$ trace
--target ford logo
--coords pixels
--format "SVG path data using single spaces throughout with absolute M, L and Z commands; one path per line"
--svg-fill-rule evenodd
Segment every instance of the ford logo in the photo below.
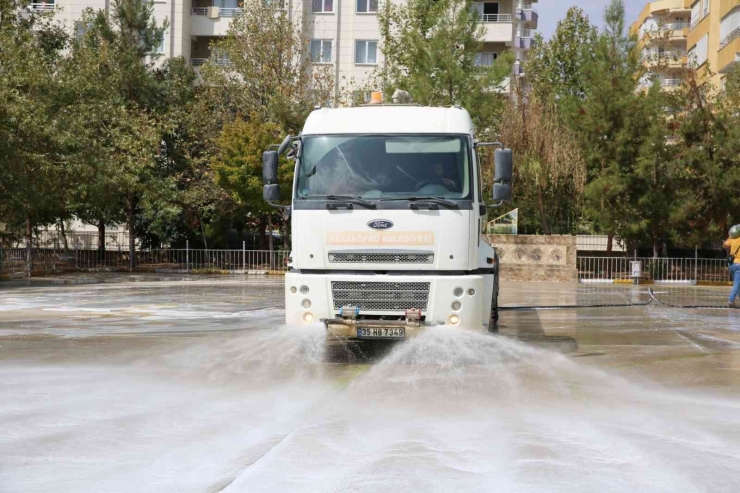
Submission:
M 377 229 L 388 229 L 392 227 L 393 227 L 394 223 L 388 220 L 373 220 L 367 223 L 367 224 L 370 228 Z

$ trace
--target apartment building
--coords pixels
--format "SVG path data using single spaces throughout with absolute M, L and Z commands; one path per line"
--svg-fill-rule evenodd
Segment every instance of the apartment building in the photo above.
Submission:
M 740 0 L 685 0 L 690 5 L 691 13 L 690 28 L 687 41 L 690 61 L 705 73 L 707 68 L 714 74 L 704 80 L 712 83 L 719 88 L 723 87 L 726 75 L 731 72 L 740 61 Z
M 353 81 L 359 85 L 364 82 L 383 60 L 377 13 L 382 4 L 381 0 L 283 0 L 291 18 L 306 20 L 311 53 L 314 63 L 332 65 L 335 69 L 338 92 L 341 85 Z M 211 58 L 210 42 L 226 35 L 231 20 L 241 12 L 239 5 L 243 0 L 152 0 L 156 20 L 169 19 L 169 27 L 157 51 L 167 57 L 184 56 L 196 68 Z M 538 25 L 538 14 L 532 3 L 538 0 L 499 0 L 477 2 L 473 4 L 485 29 L 483 47 L 477 58 L 478 65 L 491 65 L 503 51 L 513 50 L 516 61 L 513 73 L 521 77 L 527 51 L 531 48 L 535 31 Z M 38 10 L 58 10 L 58 16 L 72 27 L 85 8 L 110 9 L 112 0 L 44 0 L 44 3 L 32 3 L 31 7 Z
M 682 71 L 686 68 L 688 61 L 687 41 L 690 24 L 691 9 L 685 5 L 686 0 L 660 0 L 647 4 L 631 27 L 631 32 L 637 35 L 647 73 L 642 82 L 643 88 L 651 84 L 655 79 L 659 80 L 661 87 L 667 90 L 677 87 L 682 83 Z

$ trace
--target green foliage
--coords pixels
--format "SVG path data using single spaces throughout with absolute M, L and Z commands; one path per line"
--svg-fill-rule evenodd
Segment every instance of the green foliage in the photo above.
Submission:
M 334 76 L 332 67 L 311 64 L 309 50 L 307 27 L 290 18 L 288 10 L 280 9 L 278 2 L 245 2 L 242 14 L 231 21 L 226 37 L 211 44 L 211 62 L 202 68 L 205 85 L 210 88 L 209 96 L 233 114 L 254 115 L 278 125 L 284 133 L 297 134 L 309 113 L 316 104 L 330 102 L 335 96 Z
M 220 152 L 212 161 L 212 168 L 216 171 L 217 183 L 232 195 L 238 204 L 257 214 L 267 214 L 275 211 L 262 200 L 262 153 L 272 144 L 281 140 L 281 131 L 278 124 L 260 121 L 257 115 L 251 115 L 248 121 L 238 117 L 233 123 L 226 124 L 218 141 Z M 287 199 L 290 195 L 292 180 L 292 166 L 288 160 L 282 159 L 279 171 L 282 191 Z
M 383 3 L 378 15 L 385 64 L 377 75 L 378 83 L 386 95 L 390 95 L 397 89 L 407 90 L 416 102 L 424 105 L 441 106 L 459 104 L 468 109 L 480 133 L 497 128 L 506 97 L 500 94 L 501 85 L 511 73 L 512 56 L 507 54 L 499 58 L 493 67 L 475 66 L 476 54 L 481 51 L 484 28 L 470 0 L 410 0 L 401 4 L 388 1 Z
M 555 104 L 547 99 L 543 100 L 534 92 L 527 97 L 523 86 L 519 83 L 515 89 L 515 97 L 508 103 L 503 119 L 505 123 L 501 129 L 501 141 L 512 148 L 515 154 L 515 168 L 514 185 L 516 192 L 515 206 L 520 209 L 523 229 L 530 233 L 561 234 L 575 233 L 582 207 L 586 174 L 585 164 L 580 148 L 573 144 L 577 139 L 575 133 L 560 121 Z
M 25 223 L 29 226 L 39 223 L 53 222 L 64 213 L 64 194 L 72 185 L 72 174 L 69 163 L 65 158 L 65 149 L 71 136 L 59 117 L 61 106 L 55 98 L 59 84 L 58 72 L 61 57 L 67 41 L 66 35 L 50 16 L 31 13 L 26 16 L 18 15 L 24 3 L 6 0 L 0 4 L 0 198 L 0 221 L 13 227 Z
M 597 31 L 580 7 L 571 7 L 563 20 L 559 21 L 553 37 L 547 42 L 537 33 L 533 47 L 528 55 L 528 59 L 525 71 L 528 79 L 538 97 L 544 100 L 551 97 L 558 99 L 569 96 L 583 98 L 586 90 L 582 73 L 592 61 L 597 38 Z

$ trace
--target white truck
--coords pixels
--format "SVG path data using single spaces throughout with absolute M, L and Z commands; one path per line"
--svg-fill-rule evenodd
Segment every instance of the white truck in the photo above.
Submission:
M 289 137 L 263 154 L 264 199 L 276 207 L 290 208 L 292 221 L 292 249 L 285 281 L 286 324 L 293 325 L 324 323 L 331 341 L 387 339 L 399 340 L 415 335 L 427 327 L 440 325 L 495 331 L 498 317 L 498 258 L 493 248 L 482 239 L 489 206 L 482 194 L 481 173 L 477 149 L 483 146 L 502 146 L 498 143 L 477 142 L 469 113 L 460 107 L 423 107 L 408 104 L 398 105 L 373 104 L 355 108 L 317 109 L 310 114 L 300 136 Z M 510 149 L 496 149 L 493 200 L 496 207 L 511 198 L 512 156 Z M 285 152 L 296 162 L 291 205 L 279 205 L 278 156 Z

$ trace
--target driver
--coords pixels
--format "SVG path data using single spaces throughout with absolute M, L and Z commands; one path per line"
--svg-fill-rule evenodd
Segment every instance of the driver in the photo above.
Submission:
M 436 163 L 434 166 L 434 176 L 430 182 L 436 184 L 440 184 L 444 186 L 451 191 L 457 191 L 457 185 L 455 181 L 446 177 L 445 176 L 445 166 L 441 163 Z

